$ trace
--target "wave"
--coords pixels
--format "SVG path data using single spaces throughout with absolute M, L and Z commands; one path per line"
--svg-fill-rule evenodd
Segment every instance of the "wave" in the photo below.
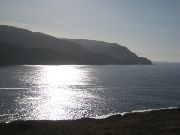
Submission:
M 106 115 L 103 115 L 94 117 L 90 117 L 90 118 L 97 119 L 103 119 L 107 118 L 111 116 L 119 115 L 124 116 L 126 114 L 132 113 L 136 113 L 139 112 L 137 113 L 148 112 L 162 110 L 168 110 L 166 109 L 170 110 L 173 109 L 177 109 L 180 107 L 168 107 L 166 108 L 153 109 L 141 110 L 136 110 L 128 112 L 116 113 L 110 113 Z

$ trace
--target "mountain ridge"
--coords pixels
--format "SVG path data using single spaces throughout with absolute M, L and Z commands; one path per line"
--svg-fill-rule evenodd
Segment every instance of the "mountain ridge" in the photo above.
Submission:
M 25 29 L 18 28 L 13 26 L 0 25 L 0 51 L 1 49 L 0 57 L 1 57 L 0 61 L 0 65 L 7 64 L 11 65 L 22 64 L 40 64 L 38 65 L 45 64 L 49 65 L 54 64 L 77 64 L 84 65 L 82 64 L 92 65 L 96 65 L 119 64 L 147 64 L 153 64 L 147 58 L 139 57 L 134 53 L 130 51 L 127 47 L 121 46 L 116 43 L 110 43 L 102 41 L 91 40 L 79 39 L 69 39 L 53 37 L 53 36 L 39 32 L 33 32 L 29 30 Z M 7 58 L 9 60 L 6 62 Z

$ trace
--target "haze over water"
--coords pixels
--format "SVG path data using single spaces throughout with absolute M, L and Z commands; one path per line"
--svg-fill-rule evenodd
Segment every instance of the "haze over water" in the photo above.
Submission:
M 176 107 L 180 107 L 180 64 L 170 63 L 159 63 L 154 65 L 125 65 L 89 66 L 78 66 L 74 65 L 56 66 L 30 66 L 26 65 L 22 66 L 18 66 L 0 67 L 0 122 L 18 120 L 53 120 L 76 119 L 87 117 L 93 117 L 105 115 L 112 113 L 117 113 L 156 108 Z

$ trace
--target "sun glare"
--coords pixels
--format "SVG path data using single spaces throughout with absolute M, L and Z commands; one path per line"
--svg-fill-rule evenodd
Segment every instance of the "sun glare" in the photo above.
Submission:
M 80 82 L 83 83 L 82 79 L 83 81 L 84 72 L 76 66 L 68 66 L 70 65 L 64 66 L 45 66 L 41 68 L 43 68 L 41 71 L 40 76 L 41 76 L 39 81 L 41 82 L 39 86 L 39 93 L 40 97 L 38 100 L 38 104 L 33 112 L 33 115 L 36 116 L 36 119 L 50 119 L 54 120 L 59 119 L 63 119 L 72 118 L 73 120 L 74 114 L 70 114 L 72 113 L 72 108 L 75 108 L 80 105 L 79 100 L 80 98 L 82 101 L 84 96 L 91 96 L 87 93 L 85 94 L 84 92 L 79 90 L 77 87 L 75 89 L 74 85 L 81 85 Z
M 43 75 L 42 75 L 44 83 L 48 84 L 54 87 L 54 86 L 59 85 L 74 85 L 78 83 L 77 81 L 81 79 L 81 73 L 78 69 L 73 66 L 65 65 L 66 66 L 62 65 L 64 66 L 51 66 L 45 67 Z

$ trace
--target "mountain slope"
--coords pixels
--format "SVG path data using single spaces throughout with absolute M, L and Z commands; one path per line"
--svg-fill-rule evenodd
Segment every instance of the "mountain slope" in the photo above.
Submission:
M 70 39 L 70 41 L 72 41 L 81 45 L 89 51 L 102 54 L 107 55 L 113 57 L 119 58 L 130 57 L 137 57 L 137 55 L 125 47 L 117 44 L 115 43 L 109 43 L 101 41 L 90 40 L 82 39 Z
M 16 27 L 0 25 L 0 41 L 3 42 L 7 42 L 16 44 L 21 45 L 27 47 L 29 47 L 34 48 L 32 47 L 40 48 L 44 48 L 56 50 L 56 51 L 61 52 L 75 53 L 79 52 L 83 53 L 85 50 L 82 46 L 76 43 L 62 39 L 59 39 L 52 36 L 40 33 L 30 31 L 25 29 L 17 28 Z
M 118 63 L 119 61 L 119 59 L 112 58 L 105 55 L 103 55 L 92 53 L 81 54 L 61 53 L 55 51 L 50 49 L 42 48 L 32 48 L 26 47 L 19 45 L 10 43 L 0 42 L 0 65 L 24 65 L 24 64 L 29 65 L 55 65 L 60 64 L 58 65 L 65 64 L 71 65 L 73 64 L 88 65 L 90 64 L 95 65 L 99 64 L 100 65 Z
M 33 32 L 28 30 L 14 27 L 10 26 L 0 25 L 0 65 L 16 65 L 27 64 L 32 65 L 36 64 L 40 65 L 45 64 L 49 65 L 50 64 L 89 64 L 93 65 L 116 64 L 151 64 L 151 61 L 145 58 L 141 58 L 127 49 L 126 47 L 120 46 L 118 44 L 114 44 L 97 41 L 83 40 L 79 40 L 59 39 L 52 36 L 37 32 Z

